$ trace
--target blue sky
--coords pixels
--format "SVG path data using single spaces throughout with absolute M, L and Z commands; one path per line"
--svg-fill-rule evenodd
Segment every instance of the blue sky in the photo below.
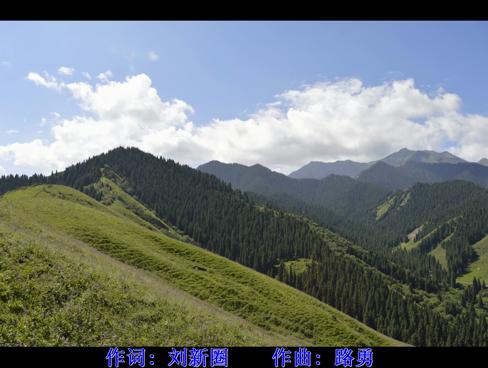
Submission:
M 488 23 L 484 22 L 0 22 L 0 145 L 27 142 L 40 138 L 48 145 L 52 140 L 50 125 L 40 125 L 42 117 L 49 121 L 55 112 L 68 119 L 80 113 L 80 102 L 68 94 L 37 86 L 25 77 L 31 72 L 59 77 L 57 71 L 60 66 L 74 67 L 74 75 L 62 77 L 66 83 L 84 80 L 81 73 L 86 71 L 93 77 L 109 69 L 114 81 L 123 81 L 127 75 L 146 74 L 163 102 L 178 98 L 193 107 L 191 119 L 195 126 L 206 126 L 214 117 L 222 120 L 243 119 L 276 100 L 276 95 L 289 90 L 302 90 L 305 85 L 354 78 L 360 79 L 365 86 L 376 86 L 396 80 L 414 79 L 417 89 L 428 95 L 435 95 L 440 88 L 459 97 L 462 101 L 458 112 L 488 116 L 488 100 L 486 90 L 488 83 Z M 6 157 L 0 165 L 12 172 L 17 165 Z M 341 157 L 323 153 L 321 159 Z M 149 52 L 157 56 L 157 60 L 150 60 Z

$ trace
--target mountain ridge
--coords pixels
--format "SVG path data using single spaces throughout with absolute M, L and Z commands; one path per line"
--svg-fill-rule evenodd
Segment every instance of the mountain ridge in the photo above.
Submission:
M 186 325 L 189 334 L 195 334 L 194 342 L 202 344 L 214 343 L 261 344 L 273 345 L 277 343 L 336 344 L 345 340 L 352 344 L 397 344 L 392 340 L 382 336 L 335 309 L 295 289 L 199 247 L 168 238 L 153 228 L 129 221 L 119 207 L 110 208 L 71 188 L 49 184 L 19 189 L 1 197 L 0 201 L 9 203 L 2 215 L 21 232 L 40 232 L 63 239 L 59 245 L 68 244 L 76 249 L 83 244 L 83 250 L 91 252 L 94 248 L 100 255 L 97 259 L 108 257 L 124 264 L 124 269 L 142 276 L 153 278 L 152 285 L 161 288 L 161 282 L 171 295 L 181 295 L 186 305 L 191 299 L 200 312 L 199 327 Z M 294 323 L 292 309 L 296 308 L 297 303 L 302 303 L 300 309 L 302 316 L 309 315 L 315 333 L 306 330 Z M 148 324 L 142 324 L 142 331 L 146 331 L 145 341 L 155 344 L 156 331 L 147 332 Z M 185 334 L 175 334 L 175 341 L 186 344 Z M 169 333 L 156 343 L 165 345 L 170 344 Z M 266 316 L 269 307 L 276 315 L 274 322 Z M 0 328 L 0 341 L 10 343 L 15 342 L 3 335 Z M 101 342 L 112 343 L 122 341 L 107 337 Z M 29 215 L 21 215 L 20 208 L 29 210 Z M 48 341 L 56 340 L 57 335 L 48 335 Z M 16 341 L 23 342 L 26 338 L 19 334 Z M 281 305 L 280 310 L 272 305 L 278 301 Z M 87 334 L 86 341 L 101 343 L 96 340 L 88 340 L 91 336 Z M 41 242 L 36 249 L 43 251 Z M 26 299 L 18 298 L 19 302 L 26 303 Z M 205 333 L 209 333 L 215 337 L 205 337 Z M 83 341 L 84 335 L 75 335 Z M 98 322 L 93 322 L 98 332 Z M 336 342 L 334 335 L 341 336 Z M 253 289 L 251 285 L 261 285 Z M 221 329 L 229 329 L 225 334 Z M 140 313 L 149 311 L 135 311 Z
M 331 162 L 312 161 L 304 166 L 290 173 L 289 176 L 295 178 L 313 178 L 320 179 L 330 174 L 334 174 L 350 176 L 354 178 L 358 177 L 361 173 L 371 167 L 378 162 L 384 162 L 392 166 L 397 167 L 402 166 L 409 162 L 440 163 L 462 163 L 466 161 L 454 155 L 447 151 L 442 152 L 438 152 L 430 150 L 411 150 L 403 148 L 398 151 L 388 155 L 381 159 L 374 161 L 363 163 L 350 160 L 346 160 Z

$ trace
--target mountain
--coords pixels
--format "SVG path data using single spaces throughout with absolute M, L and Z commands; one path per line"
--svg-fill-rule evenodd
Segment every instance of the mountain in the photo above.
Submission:
M 58 255 L 76 246 L 101 257 L 110 257 L 117 265 L 134 267 L 159 284 L 160 279 L 171 286 L 174 292 L 184 292 L 217 309 L 215 313 L 225 317 L 224 312 L 247 322 L 249 329 L 259 328 L 278 341 L 284 336 L 314 344 L 385 345 L 398 343 L 380 334 L 415 345 L 486 345 L 488 339 L 486 323 L 488 311 L 478 300 L 484 292 L 475 279 L 472 286 L 454 288 L 449 283 L 449 274 L 434 257 L 414 250 L 409 252 L 379 244 L 369 247 L 356 244 L 316 222 L 308 213 L 288 212 L 255 200 L 255 195 L 241 192 L 214 176 L 132 148 L 119 148 L 74 165 L 51 176 L 9 176 L 0 178 L 1 226 L 10 228 L 0 232 L 2 241 L 9 244 L 2 248 L 2 292 L 0 337 L 12 340 L 11 330 L 18 325 L 18 314 L 23 314 L 27 329 L 17 329 L 14 341 L 27 341 L 39 327 L 46 340 L 37 334 L 33 339 L 45 344 L 62 344 L 65 328 L 70 331 L 76 330 L 76 323 L 68 318 L 73 312 L 60 316 L 55 313 L 60 309 L 78 306 L 75 320 L 88 325 L 95 335 L 104 329 L 97 322 L 109 325 L 118 321 L 130 312 L 137 313 L 138 322 L 158 320 L 156 316 L 145 318 L 144 311 L 129 306 L 106 294 L 97 299 L 99 286 L 66 276 L 49 283 L 49 274 L 64 271 L 57 258 L 37 257 L 37 250 L 19 251 L 12 243 L 22 248 L 38 241 L 42 250 L 59 238 L 60 247 L 53 252 Z M 345 211 L 352 215 L 338 215 L 338 220 L 367 217 L 362 225 L 369 228 L 373 220 L 378 223 L 377 234 L 390 214 L 385 205 L 379 211 L 375 207 L 397 194 L 347 177 L 333 176 L 325 180 L 286 179 L 303 184 L 302 199 L 294 199 L 297 205 L 305 204 L 321 211 L 325 206 L 311 201 L 326 196 L 324 203 L 332 203 L 338 214 L 343 202 Z M 179 326 L 183 324 L 189 333 L 182 338 L 198 343 L 202 341 L 193 329 L 191 319 L 180 323 L 177 314 L 171 316 Z M 90 320 L 82 302 L 92 298 L 100 302 L 101 313 Z M 288 182 L 259 166 L 255 170 L 287 186 Z M 230 343 L 241 344 L 247 338 L 235 334 L 229 325 L 229 333 L 236 336 L 235 340 L 224 334 Z M 364 188 L 383 195 L 372 201 L 373 195 L 362 195 Z M 46 308 L 57 317 L 43 324 Z M 31 263 L 29 257 L 41 260 L 42 272 Z M 82 263 L 86 258 L 69 254 L 68 260 Z M 68 291 L 89 288 L 79 298 Z M 95 263 L 96 270 L 111 272 L 103 263 Z M 25 272 L 31 276 L 18 283 L 16 275 Z M 84 343 L 71 337 L 69 332 L 67 345 Z M 55 292 L 35 289 L 37 284 L 45 285 Z M 7 275 L 3 275 L 6 256 L 10 258 Z M 84 264 L 74 272 L 81 275 L 88 266 Z M 140 337 L 152 341 L 151 334 L 144 332 Z M 123 341 L 132 341 L 133 336 L 121 335 Z M 355 230 L 359 244 L 361 230 L 358 226 Z M 365 207 L 356 214 L 355 203 Z M 170 336 L 179 336 L 177 330 L 170 330 Z M 110 335 L 103 340 L 108 342 L 115 337 Z M 257 183 L 268 185 L 268 178 Z M 132 295 L 130 287 L 122 288 Z
M 483 158 L 479 160 L 478 163 L 479 164 L 484 166 L 488 166 L 488 158 Z
M 422 163 L 447 163 L 454 164 L 467 162 L 459 157 L 453 155 L 447 151 L 440 153 L 433 151 L 428 150 L 418 151 L 414 151 L 404 148 L 380 160 L 390 165 L 399 167 L 411 162 Z
M 396 168 L 383 162 L 379 162 L 361 173 L 358 180 L 374 184 L 386 188 L 394 190 L 407 188 L 416 183 L 434 183 L 447 181 L 460 180 L 469 181 L 484 187 L 488 186 L 488 167 L 475 163 L 465 162 L 452 164 L 450 163 L 429 163 L 409 161 L 403 165 Z
M 323 162 L 313 161 L 288 175 L 293 178 L 311 178 L 320 179 L 332 174 L 349 176 L 355 178 L 359 176 L 364 171 L 379 162 L 383 162 L 391 166 L 398 167 L 402 166 L 408 163 L 465 163 L 466 161 L 446 151 L 441 153 L 427 150 L 419 151 L 414 151 L 404 148 L 396 152 L 391 154 L 380 160 L 366 163 L 355 162 L 350 160 L 331 162 Z
M 282 174 L 273 171 L 263 166 L 258 164 L 251 166 L 247 166 L 239 164 L 227 164 L 215 160 L 199 166 L 197 170 L 214 175 L 225 182 L 230 183 L 235 188 L 244 191 L 251 191 L 263 194 L 273 194 L 277 191 L 286 191 L 289 186 L 294 184 L 293 180 Z
M 337 232 L 370 250 L 383 254 L 404 240 L 409 233 L 418 228 L 434 230 L 433 225 L 439 226 L 460 214 L 465 218 L 472 218 L 473 213 L 483 213 L 483 205 L 488 206 L 488 201 L 483 201 L 486 197 L 486 190 L 467 181 L 481 181 L 486 168 L 474 163 L 440 164 L 409 162 L 400 167 L 395 167 L 380 161 L 362 173 L 357 181 L 348 177 L 331 175 L 321 180 L 311 179 L 293 179 L 260 166 L 255 165 L 250 167 L 236 164 L 225 164 L 215 161 L 202 166 L 198 169 L 215 175 L 238 189 L 259 194 L 266 198 L 261 202 L 278 209 L 308 216 L 316 222 Z M 455 248 L 449 251 L 449 262 L 445 268 L 453 272 L 456 276 L 462 274 L 463 270 L 472 260 L 473 253 L 464 247 L 467 243 L 472 244 L 472 240 L 484 234 L 482 230 L 478 235 L 474 229 L 471 235 L 467 235 L 470 241 L 459 240 Z M 426 258 L 424 263 L 409 271 L 423 277 L 435 267 Z M 411 260 L 405 259 L 394 260 L 404 268 L 411 268 Z M 453 282 L 453 277 L 446 274 L 434 276 L 443 282 Z M 441 184 L 428 186 L 415 184 L 421 182 Z M 401 193 L 391 193 L 387 190 L 403 189 Z M 463 224 L 465 234 L 472 225 Z M 375 263 L 376 267 L 387 273 L 380 263 Z M 378 186 L 386 188 L 381 190 Z
M 451 283 L 455 284 L 455 277 L 464 274 L 468 265 L 476 259 L 475 253 L 472 246 L 488 234 L 488 191 L 471 183 L 464 181 L 452 181 L 433 184 L 417 184 L 407 191 L 394 194 L 377 207 L 376 221 L 370 221 L 371 227 L 376 228 L 380 231 L 385 228 L 392 232 L 403 234 L 405 242 L 404 246 L 409 250 L 417 248 L 420 253 L 426 254 L 437 249 L 436 255 L 443 254 L 443 267 L 450 272 Z
M 328 162 L 323 162 L 313 161 L 293 172 L 289 174 L 289 177 L 298 179 L 307 178 L 321 179 L 333 174 L 343 176 L 356 177 L 363 171 L 372 165 L 372 163 L 362 163 L 349 160 L 344 161 Z
M 369 183 L 392 190 L 408 188 L 417 181 L 407 173 L 406 175 L 401 169 L 390 165 L 382 161 L 380 161 L 361 173 L 358 178 L 359 181 Z
M 323 226 L 330 228 L 375 253 L 383 261 L 367 260 L 383 272 L 390 272 L 382 265 L 391 262 L 390 249 L 404 241 L 415 228 L 421 240 L 422 231 L 434 231 L 437 227 L 453 229 L 452 219 L 458 216 L 468 220 L 456 221 L 460 229 L 450 242 L 446 243 L 447 251 L 443 254 L 433 238 L 420 247 L 426 252 L 418 254 L 396 254 L 393 258 L 399 268 L 407 269 L 421 279 L 430 274 L 437 280 L 430 287 L 434 289 L 437 282 L 455 284 L 455 278 L 463 273 L 466 267 L 475 259 L 470 246 L 488 231 L 482 227 L 484 206 L 488 207 L 486 190 L 467 181 L 482 182 L 484 168 L 475 163 L 437 164 L 409 161 L 398 168 L 379 161 L 361 174 L 358 181 L 348 177 L 331 175 L 321 180 L 311 179 L 293 179 L 266 169 L 234 164 L 230 165 L 217 162 L 201 166 L 200 169 L 216 175 L 239 189 L 256 193 L 265 197 L 262 201 L 267 206 L 307 216 Z M 428 253 L 433 250 L 447 258 L 440 264 L 428 257 Z M 388 191 L 379 191 L 378 186 L 393 190 L 402 189 L 402 192 L 388 195 Z M 418 182 L 439 183 L 434 185 L 423 185 Z M 408 282 L 417 287 L 418 283 L 413 279 Z M 363 181 L 374 185 L 361 185 Z M 412 257 L 417 257 L 413 264 Z
M 372 206 L 387 195 L 388 191 L 370 184 L 358 181 L 346 176 L 330 175 L 321 180 L 313 179 L 294 179 L 285 175 L 272 171 L 260 165 L 247 166 L 238 164 L 228 164 L 215 161 L 197 167 L 200 171 L 214 175 L 225 182 L 230 183 L 232 187 L 243 191 L 255 193 L 269 197 L 281 196 L 285 195 L 310 204 L 326 206 L 342 215 L 348 215 L 352 211 L 359 211 Z
M 0 243 L 2 292 L 0 345 L 112 345 L 131 343 L 145 345 L 197 344 L 256 345 L 298 344 L 338 345 L 345 342 L 351 345 L 395 345 L 399 343 L 382 335 L 327 305 L 274 279 L 184 241 L 185 237 L 130 195 L 112 179 L 123 182 L 124 178 L 106 169 L 98 181 L 90 185 L 89 192 L 97 193 L 99 202 L 74 189 L 59 185 L 38 185 L 15 190 L 0 197 Z M 301 319 L 307 323 L 296 324 L 297 309 Z

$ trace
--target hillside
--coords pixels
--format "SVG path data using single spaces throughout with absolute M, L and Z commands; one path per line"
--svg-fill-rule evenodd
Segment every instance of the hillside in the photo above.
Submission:
M 402 172 L 401 169 L 380 161 L 361 173 L 358 178 L 359 181 L 376 185 L 390 190 L 405 189 L 415 184 L 416 180 L 409 175 Z
M 417 178 L 429 181 L 441 181 L 442 177 L 429 178 L 429 174 L 446 172 L 446 167 L 474 166 L 470 163 L 446 164 L 415 163 L 414 160 L 426 160 L 433 155 L 427 151 L 420 155 L 406 149 L 404 159 L 409 162 L 400 167 L 394 167 L 380 161 L 361 174 L 360 181 L 370 179 L 369 175 L 380 180 L 373 183 L 392 188 L 403 187 L 406 191 L 381 196 L 365 190 L 376 186 L 361 186 L 351 178 L 331 175 L 321 180 L 288 178 L 267 169 L 255 170 L 256 166 L 250 167 L 235 164 L 231 165 L 215 162 L 200 167 L 200 169 L 213 174 L 242 190 L 249 190 L 261 195 L 255 198 L 268 206 L 307 216 L 314 221 L 339 233 L 374 253 L 374 256 L 360 252 L 356 254 L 371 265 L 405 283 L 428 290 L 437 290 L 448 285 L 455 285 L 455 281 L 477 257 L 471 245 L 488 231 L 483 224 L 486 214 L 483 208 L 488 206 L 486 190 L 466 181 L 449 181 L 430 185 L 416 184 L 414 179 L 402 174 L 406 169 L 417 170 Z M 407 235 L 418 228 L 417 237 L 407 240 Z M 422 176 L 421 167 L 434 168 Z M 390 252 L 398 246 L 407 252 Z M 443 236 L 439 236 L 439 231 L 451 230 Z M 253 182 L 259 182 L 261 186 L 248 185 Z M 451 156 L 445 155 L 447 161 Z
M 458 163 L 430 163 L 409 161 L 401 166 L 396 167 L 381 161 L 371 167 L 365 170 L 359 175 L 358 179 L 362 181 L 393 190 L 410 188 L 414 183 L 435 183 L 449 181 L 462 180 L 469 181 L 484 187 L 488 186 L 488 167 L 475 163 L 464 162 Z
M 476 278 L 487 283 L 488 281 L 488 234 L 486 236 L 474 244 L 473 248 L 476 254 L 476 258 L 474 262 L 470 264 L 468 268 L 466 273 L 459 277 L 457 281 L 463 284 L 468 285 L 472 283 L 474 278 Z
M 309 204 L 324 206 L 332 210 L 338 215 L 346 216 L 372 206 L 388 194 L 389 191 L 368 183 L 359 182 L 347 176 L 330 175 L 323 179 L 295 179 L 270 170 L 260 165 L 248 166 L 237 164 L 227 164 L 216 161 L 212 161 L 198 167 L 200 171 L 214 175 L 225 182 L 230 183 L 232 187 L 243 191 L 256 193 L 268 197 L 278 197 L 288 196 L 292 200 L 297 200 Z
M 403 252 L 386 253 L 386 248 L 371 249 L 363 248 L 320 226 L 299 214 L 293 214 L 255 202 L 253 196 L 235 190 L 215 177 L 165 159 L 156 157 L 134 148 L 119 148 L 68 168 L 64 171 L 48 177 L 6 177 L 0 180 L 0 188 L 10 188 L 25 183 L 32 185 L 35 179 L 38 183 L 63 184 L 82 191 L 114 210 L 121 207 L 133 208 L 142 219 L 152 219 L 146 226 L 136 225 L 150 232 L 155 232 L 147 226 L 161 227 L 160 234 L 172 242 L 178 242 L 183 237 L 199 246 L 260 272 L 261 277 L 271 276 L 304 292 L 391 337 L 415 345 L 480 345 L 486 342 L 485 309 L 481 307 L 475 315 L 466 307 L 461 308 L 453 307 L 462 296 L 458 291 L 449 289 L 440 270 L 433 275 L 428 266 L 435 266 L 435 257 L 425 258 L 426 262 L 421 264 L 410 254 Z M 152 235 L 148 245 L 126 233 L 127 225 L 115 234 L 107 233 L 113 226 L 106 226 L 100 218 L 87 234 L 74 224 L 63 230 L 106 251 L 123 250 L 124 260 L 137 262 L 136 266 L 149 267 L 148 271 L 168 269 L 163 257 L 153 253 L 162 244 Z M 276 321 L 269 313 L 286 313 L 276 297 L 276 304 L 268 307 L 266 317 L 255 313 L 262 310 L 257 306 L 245 310 L 256 318 L 253 322 L 263 328 L 283 327 L 283 320 Z M 114 204 L 105 196 L 106 188 L 116 184 L 143 206 L 145 210 L 124 199 L 125 204 Z M 302 319 L 296 321 L 297 333 L 314 335 L 317 329 Z M 235 308 L 227 311 L 235 312 L 243 308 L 241 295 L 237 300 L 218 305 L 223 308 Z M 186 277 L 185 272 L 191 271 L 191 281 L 202 273 L 209 276 L 205 270 L 197 269 L 195 275 L 188 265 L 184 270 L 175 270 L 174 275 Z M 215 295 L 193 289 L 187 290 L 200 298 Z M 138 262 L 141 255 L 151 255 L 151 259 Z M 253 279 L 249 286 L 260 285 L 259 281 Z M 120 214 L 125 222 L 130 216 L 126 213 Z M 65 217 L 53 221 L 63 223 Z M 222 278 L 232 280 L 232 274 Z M 344 178 L 355 184 L 354 179 Z M 210 284 L 204 282 L 202 289 Z M 200 268 L 208 267 L 199 263 Z M 480 291 L 477 283 L 475 291 Z
M 143 344 L 150 345 L 190 344 L 265 345 L 287 344 L 352 345 L 388 345 L 394 342 L 319 301 L 268 277 L 190 244 L 169 237 L 142 219 L 133 222 L 127 215 L 127 206 L 116 207 L 123 199 L 114 194 L 112 205 L 107 207 L 83 194 L 64 186 L 40 185 L 8 193 L 0 199 L 1 237 L 3 300 L 0 316 L 4 322 L 0 330 L 0 344 L 71 345 Z M 19 318 L 21 328 L 13 328 Z

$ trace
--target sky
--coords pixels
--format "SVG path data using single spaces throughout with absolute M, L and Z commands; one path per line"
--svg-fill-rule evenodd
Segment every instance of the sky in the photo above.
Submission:
M 119 146 L 134 146 L 194 167 L 210 160 L 251 164 L 259 163 L 287 174 L 310 161 L 332 161 L 346 159 L 361 161 L 375 160 L 402 148 L 446 150 L 472 162 L 488 155 L 488 72 L 488 22 L 319 22 L 0 22 L 0 175 L 14 173 L 49 173 Z

